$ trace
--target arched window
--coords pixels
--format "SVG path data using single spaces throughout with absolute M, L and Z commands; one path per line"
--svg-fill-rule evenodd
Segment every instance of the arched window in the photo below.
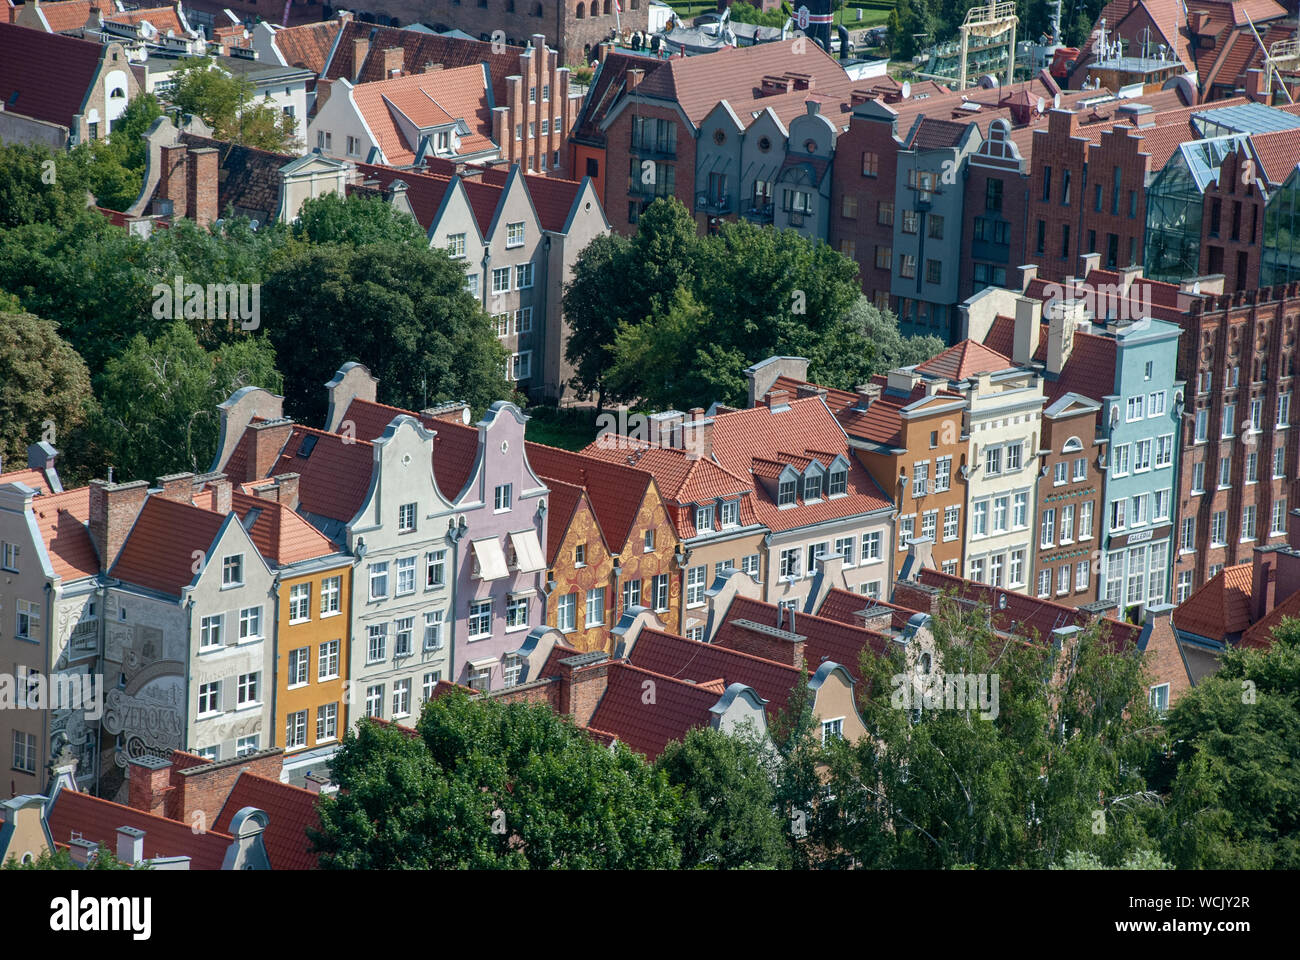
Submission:
M 1065 453 L 1079 451 L 1083 449 L 1080 439 L 1072 436 L 1066 440 L 1062 448 L 1062 452 Z
M 114 89 L 110 93 L 110 99 L 114 99 L 125 98 L 125 93 L 124 89 L 119 87 Z
M 611 13 L 610 0 L 604 0 L 602 13 L 605 15 L 609 15 Z
M 585 5 L 583 2 L 579 2 L 576 9 L 575 16 L 576 19 L 583 19 L 585 16 Z

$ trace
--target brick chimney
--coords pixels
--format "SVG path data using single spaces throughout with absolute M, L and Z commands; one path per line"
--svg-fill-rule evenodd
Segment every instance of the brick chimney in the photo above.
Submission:
M 228 515 L 232 508 L 232 495 L 233 485 L 231 481 L 223 475 L 209 481 L 212 494 L 212 507 L 213 511 L 223 515 Z
M 914 611 L 933 615 L 937 613 L 940 599 L 942 594 L 940 590 L 918 581 L 913 582 L 900 580 L 894 584 L 893 604 Z
M 361 75 L 365 60 L 369 52 L 369 37 L 357 37 L 353 39 L 353 74 L 351 79 L 353 83 L 357 83 Z
M 778 606 L 775 613 L 779 624 L 772 626 L 743 619 L 732 620 L 727 623 L 730 629 L 712 641 L 725 647 L 799 668 L 803 666 L 806 637 L 797 633 L 797 615 Z
M 290 436 L 293 426 L 293 421 L 286 418 L 251 423 L 249 428 L 253 433 L 252 451 L 247 463 L 245 481 L 250 481 L 269 476 L 277 458 Z
M 159 816 L 166 816 L 166 807 L 168 795 L 171 790 L 171 760 L 147 755 L 130 759 L 128 767 L 128 804 L 131 808 Z
M 558 660 L 557 667 L 560 681 L 558 713 L 571 715 L 575 724 L 584 727 L 588 725 L 607 688 L 610 668 L 616 666 L 603 651 L 596 651 Z
M 286 473 L 278 475 L 275 479 L 278 492 L 278 502 L 291 510 L 296 510 L 299 504 L 299 491 L 300 473 Z
M 790 400 L 789 391 L 779 388 L 775 388 L 768 391 L 763 401 L 763 405 L 767 406 L 771 410 L 775 410 L 784 407 L 788 407 Z
M 1056 108 L 1048 111 L 1048 123 L 1049 137 L 1054 139 L 1064 137 L 1073 137 L 1078 135 L 1079 122 L 1077 114 L 1073 111 L 1065 109 Z
M 252 494 L 255 498 L 271 502 L 278 502 L 279 496 L 279 490 L 275 483 L 268 482 L 252 488 Z
M 634 68 L 628 70 L 626 74 L 625 85 L 626 92 L 630 93 L 635 90 L 644 77 L 645 70 L 641 68 Z
M 103 480 L 92 480 L 90 484 L 89 501 L 89 528 L 92 540 L 100 557 L 101 572 L 107 572 L 116 560 L 121 548 L 147 497 L 148 481 L 138 481 L 122 484 L 113 484 Z
M 172 209 L 171 215 L 174 220 L 187 216 L 188 206 L 188 165 L 187 160 L 188 148 L 184 143 L 175 145 L 161 145 L 160 150 L 160 166 L 161 170 L 154 196 L 155 201 L 160 200 L 170 201 Z
M 880 397 L 882 390 L 881 385 L 869 382 L 858 386 L 855 391 L 858 397 L 858 402 L 855 408 L 860 411 L 864 411 L 869 410 L 872 404 Z
M 1078 260 L 1080 278 L 1086 281 L 1090 274 L 1094 271 L 1100 269 L 1101 258 L 1100 253 L 1093 251 L 1080 254 Z
M 322 77 L 316 80 L 315 94 L 316 92 L 316 102 L 315 107 L 317 111 L 327 102 L 331 94 L 334 80 Z
M 200 226 L 207 226 L 219 218 L 218 186 L 219 166 L 219 154 L 216 148 L 200 148 L 189 151 L 187 163 L 186 188 L 186 202 L 189 218 Z
M 1270 600 L 1273 594 L 1269 587 L 1277 570 L 1276 555 L 1279 545 L 1256 546 L 1252 553 L 1251 592 L 1251 621 L 1257 622 L 1265 617 L 1271 608 Z
M 193 497 L 195 475 L 191 473 L 181 473 L 160 477 L 156 481 L 156 486 L 161 489 L 157 495 L 165 499 L 185 503 L 191 502 Z
M 1261 69 L 1255 68 L 1246 71 L 1245 92 L 1245 96 L 1249 99 L 1256 102 L 1266 103 L 1267 102 L 1263 92 L 1262 73 Z
M 384 79 L 389 79 L 402 75 L 402 70 L 406 53 L 402 47 L 390 47 L 383 50 Z

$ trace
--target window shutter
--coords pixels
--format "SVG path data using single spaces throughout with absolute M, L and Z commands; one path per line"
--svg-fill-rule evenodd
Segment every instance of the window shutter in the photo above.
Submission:
M 235 699 L 236 697 L 238 678 L 233 676 L 225 678 L 221 681 L 221 691 L 222 709 L 226 712 L 230 712 L 234 710 L 236 706 Z
M 240 623 L 240 613 L 239 608 L 225 612 L 222 625 L 224 645 L 233 645 L 238 644 Z

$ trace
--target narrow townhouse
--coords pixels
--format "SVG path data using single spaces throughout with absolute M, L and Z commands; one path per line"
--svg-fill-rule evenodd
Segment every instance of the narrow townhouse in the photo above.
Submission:
M 450 583 L 450 609 L 435 623 L 436 610 L 426 612 L 425 639 L 442 629 L 448 646 L 445 678 L 482 691 L 514 685 L 520 676 L 521 662 L 511 655 L 531 628 L 544 621 L 546 558 L 542 548 L 549 491 L 529 463 L 524 444 L 525 415 L 511 403 L 495 402 L 473 427 L 466 404 L 449 404 L 416 414 L 376 402 L 377 381 L 363 365 L 347 364 L 329 384 L 328 432 L 343 436 L 419 437 L 419 449 L 392 444 L 397 469 L 408 471 L 412 463 L 433 465 L 426 492 L 437 495 L 437 508 L 422 511 L 418 501 L 393 502 L 379 497 L 374 483 L 366 512 L 376 518 L 384 511 L 395 510 L 394 535 L 422 530 L 446 546 L 394 556 L 392 569 L 363 557 L 373 596 L 389 592 L 385 579 L 391 574 L 397 596 L 409 596 L 419 554 L 424 553 L 426 589 L 438 591 Z M 396 649 L 407 651 L 405 632 L 415 627 L 413 615 L 392 622 Z M 401 679 L 391 702 L 407 714 L 407 678 Z M 423 696 L 438 680 L 428 671 L 421 678 Z M 366 687 L 367 704 L 383 702 L 382 692 Z
M 665 506 L 673 532 L 674 569 L 670 570 L 668 605 L 679 610 L 679 617 L 668 625 L 687 638 L 703 640 L 707 622 L 706 591 L 727 568 L 741 571 L 758 583 L 772 576 L 765 540 L 769 532 L 757 515 L 754 480 L 728 470 L 704 454 L 704 433 L 708 428 L 702 408 L 690 412 L 691 420 L 680 410 L 649 415 L 651 438 L 647 442 L 610 434 L 597 440 L 582 450 L 584 455 L 626 465 L 652 477 Z
M 821 395 L 796 398 L 785 389 L 771 388 L 755 407 L 745 410 L 716 410 L 712 416 L 699 422 L 701 457 L 712 458 L 734 475 L 753 477 L 755 515 L 769 532 L 764 539 L 764 599 L 802 608 L 815 580 L 822 572 L 822 559 L 841 557 L 836 584 L 873 596 L 882 596 L 893 578 L 894 504 L 852 453 L 848 437 Z
M 7 787 L 10 796 L 44 790 L 50 761 L 63 750 L 75 755 L 81 765 L 81 783 L 92 783 L 99 746 L 96 731 L 99 719 L 93 709 L 80 709 L 63 693 L 93 677 L 100 648 L 102 604 L 98 558 L 88 530 L 90 487 L 64 491 L 55 468 L 56 451 L 45 443 L 29 447 L 29 469 L 0 473 L 0 671 L 12 677 L 11 705 L 24 708 L 0 710 L 0 791 Z M 103 688 L 97 684 L 92 691 L 102 709 Z
M 529 462 L 552 491 L 548 512 L 547 543 L 549 555 L 553 531 L 560 545 L 548 560 L 547 623 L 566 633 L 566 644 L 585 650 L 602 649 L 613 654 L 613 639 L 609 631 L 630 611 L 640 606 L 652 611 L 661 628 L 680 619 L 681 592 L 673 582 L 679 578 L 677 537 L 653 475 L 629 466 L 534 443 L 526 443 Z M 563 527 L 551 525 L 557 509 L 556 484 L 570 488 L 560 499 L 569 512 Z M 589 507 L 589 517 L 577 511 L 583 502 Z
M 914 368 L 927 379 L 943 380 L 966 400 L 961 436 L 967 445 L 961 464 L 956 464 L 966 483 L 965 576 L 969 579 L 1019 592 L 1028 590 L 1033 560 L 1033 509 L 1036 500 L 1039 446 L 1044 395 L 1041 375 L 968 338 Z M 899 516 L 899 540 L 910 540 L 915 536 L 916 518 Z
M 934 563 L 947 572 L 957 573 L 961 562 L 965 516 L 965 482 L 958 469 L 966 448 L 962 435 L 964 397 L 948 389 L 942 379 L 927 379 L 911 369 L 896 369 L 850 391 L 823 388 L 806 382 L 807 361 L 801 358 L 771 358 L 749 368 L 751 405 L 773 385 L 799 397 L 821 392 L 848 437 L 855 455 L 904 516 L 920 518 L 914 535 L 931 539 Z M 897 537 L 893 548 L 896 555 L 909 549 L 905 538 Z
M 251 484 L 252 496 L 238 491 L 232 492 L 232 508 L 276 574 L 275 633 L 273 707 L 275 733 L 283 729 L 284 767 L 287 776 L 327 759 L 337 748 L 348 725 L 346 694 L 349 677 L 349 658 L 353 648 L 351 631 L 353 560 L 297 513 L 299 474 L 281 474 L 271 483 Z

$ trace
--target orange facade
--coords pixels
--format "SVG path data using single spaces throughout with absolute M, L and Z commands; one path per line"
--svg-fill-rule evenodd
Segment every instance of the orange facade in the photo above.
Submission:
M 273 731 L 287 755 L 340 741 L 348 723 L 347 684 L 351 634 L 352 565 L 340 564 L 308 574 L 293 574 L 291 569 L 282 570 L 278 585 L 278 607 L 276 641 L 276 704 Z

